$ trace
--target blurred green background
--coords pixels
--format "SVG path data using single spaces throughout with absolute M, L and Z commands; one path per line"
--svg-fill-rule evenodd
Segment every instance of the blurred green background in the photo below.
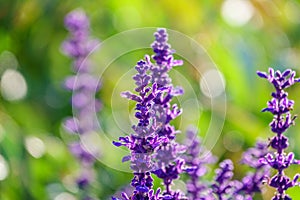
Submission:
M 143 0 L 97 0 L 79 1 L 40 0 L 20 1 L 0 0 L 0 75 L 1 79 L 0 114 L 0 200 L 31 199 L 76 199 L 77 190 L 72 183 L 72 177 L 79 167 L 76 161 L 68 151 L 61 126 L 62 119 L 73 114 L 70 102 L 71 93 L 64 90 L 62 84 L 65 77 L 71 74 L 71 60 L 61 53 L 60 46 L 68 34 L 63 25 L 64 16 L 69 12 L 79 7 L 85 10 L 91 21 L 92 35 L 102 41 L 120 32 L 136 28 L 151 27 L 163 27 L 178 31 L 192 38 L 204 47 L 224 77 L 226 99 L 226 116 L 220 138 L 212 150 L 220 159 L 231 158 L 235 163 L 236 178 L 242 177 L 245 170 L 238 162 L 244 149 L 254 145 L 257 136 L 266 140 L 273 135 L 267 127 L 273 116 L 259 111 L 264 108 L 273 88 L 266 81 L 259 79 L 256 75 L 257 70 L 265 71 L 270 67 L 282 70 L 290 67 L 300 73 L 300 2 L 292 0 L 281 1 L 277 0 L 211 0 L 172 0 L 149 1 Z M 125 55 L 117 59 L 103 76 L 103 87 L 97 95 L 102 99 L 104 107 L 98 117 L 106 132 L 115 131 L 112 114 L 112 91 L 127 69 L 133 67 L 145 52 L 136 52 Z M 205 103 L 208 99 L 199 86 L 202 74 L 197 74 L 190 64 L 186 63 L 183 67 L 174 70 L 185 77 L 193 88 L 201 105 L 200 114 L 195 116 L 193 108 L 187 111 L 186 117 L 192 116 L 200 130 L 200 135 L 204 137 L 213 112 L 217 114 L 213 116 L 218 118 L 218 110 L 212 111 Z M 93 188 L 99 199 L 108 199 L 121 187 L 129 183 L 132 175 L 111 168 L 100 162 L 96 163 L 97 179 Z M 300 159 L 300 146 L 296 144 L 300 139 L 300 122 L 286 133 L 290 139 L 290 148 Z M 300 97 L 296 86 L 289 89 L 290 97 L 296 101 L 294 113 L 300 113 Z M 265 185 L 265 194 L 254 197 L 258 199 L 270 199 L 274 191 Z M 288 191 L 293 199 L 300 198 L 299 187 Z M 292 176 L 299 171 L 299 167 L 293 167 L 286 172 Z M 176 120 L 176 125 L 193 121 L 183 118 Z M 120 132 L 110 133 L 114 139 L 125 133 Z M 117 152 L 103 152 L 118 158 Z M 133 81 L 124 86 L 131 90 Z M 182 132 L 189 125 L 182 124 Z

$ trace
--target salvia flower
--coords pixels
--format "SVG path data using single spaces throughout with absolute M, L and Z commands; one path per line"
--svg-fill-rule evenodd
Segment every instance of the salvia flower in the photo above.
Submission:
M 168 84 L 172 81 L 171 80 L 169 76 L 168 73 L 172 68 L 174 66 L 179 66 L 183 64 L 182 60 L 174 60 L 173 54 L 175 53 L 175 52 L 167 42 L 168 40 L 168 35 L 166 31 L 166 29 L 161 28 L 156 31 L 154 35 L 155 36 L 155 40 L 152 44 L 151 46 L 155 54 L 151 57 L 155 60 L 156 64 L 151 66 L 152 76 L 152 81 L 157 83 L 159 85 L 163 85 L 163 86 Z
M 212 185 L 212 191 L 215 196 L 217 196 L 219 200 L 228 200 L 233 198 L 233 193 L 235 186 L 235 181 L 232 181 L 233 175 L 233 171 L 234 167 L 232 161 L 228 159 L 226 159 L 219 164 L 219 168 L 215 170 L 215 173 L 214 182 Z
M 179 156 L 185 151 L 185 147 L 176 142 L 176 135 L 180 131 L 176 131 L 175 127 L 170 124 L 170 122 L 181 114 L 182 110 L 175 104 L 171 104 L 172 99 L 176 96 L 182 95 L 184 90 L 180 87 L 174 87 L 172 84 L 172 80 L 167 73 L 175 66 L 181 65 L 184 63 L 180 60 L 175 60 L 173 56 L 175 52 L 168 43 L 168 35 L 165 29 L 160 28 L 154 33 L 155 41 L 151 44 L 154 54 L 152 57 L 155 63 L 151 63 L 149 55 L 146 59 L 150 66 L 151 76 L 152 83 L 157 84 L 158 89 L 162 91 L 154 99 L 153 109 L 156 119 L 156 123 L 161 125 L 157 135 L 168 138 L 167 142 L 161 144 L 161 145 L 156 152 L 155 158 L 158 164 L 158 169 L 152 172 L 158 177 L 162 179 L 165 186 L 164 195 L 172 197 L 172 199 L 185 198 L 183 194 L 179 191 L 172 191 L 171 187 L 173 180 L 178 179 L 181 173 L 185 172 L 185 160 Z M 169 156 L 164 156 L 169 153 Z
M 165 29 L 159 29 L 155 34 L 156 41 L 151 45 L 155 54 L 152 57 L 155 63 L 151 62 L 150 56 L 146 55 L 144 60 L 139 61 L 136 66 L 137 73 L 133 78 L 137 87 L 134 90 L 139 94 L 134 94 L 128 91 L 121 94 L 122 96 L 137 102 L 135 117 L 139 120 L 138 124 L 133 126 L 134 133 L 129 136 L 124 137 L 120 137 L 118 142 L 112 142 L 117 146 L 125 146 L 131 151 L 131 155 L 123 158 L 123 161 L 131 160 L 131 169 L 134 170 L 134 178 L 131 185 L 135 187 L 134 194 L 130 196 L 131 199 L 138 198 L 149 198 L 150 192 L 153 194 L 151 180 L 151 175 L 149 172 L 153 173 L 158 177 L 162 179 L 166 189 L 159 196 L 160 199 L 184 199 L 183 194 L 179 191 L 172 191 L 171 187 L 173 180 L 178 179 L 180 174 L 184 171 L 185 160 L 177 156 L 186 149 L 181 145 L 175 142 L 175 137 L 178 132 L 168 123 L 181 114 L 181 111 L 176 104 L 171 105 L 172 98 L 182 94 L 183 90 L 178 87 L 173 87 L 171 80 L 168 75 L 169 70 L 174 66 L 182 64 L 182 61 L 177 61 L 173 59 L 173 51 L 167 43 L 168 36 Z
M 268 184 L 272 187 L 274 187 L 277 191 L 275 195 L 272 200 L 287 200 L 292 199 L 286 193 L 287 189 L 299 184 L 298 181 L 299 176 L 298 174 L 292 179 L 285 175 L 284 170 L 288 168 L 292 164 L 300 164 L 300 162 L 294 158 L 294 152 L 286 153 L 283 151 L 289 146 L 288 139 L 283 133 L 293 124 L 296 117 L 289 112 L 293 109 L 294 101 L 288 99 L 288 93 L 284 90 L 293 85 L 297 82 L 300 82 L 300 78 L 295 78 L 295 71 L 288 69 L 281 73 L 280 71 L 269 68 L 268 73 L 258 71 L 257 74 L 262 78 L 266 79 L 274 86 L 275 90 L 272 94 L 272 100 L 269 101 L 266 108 L 261 111 L 266 112 L 270 112 L 275 116 L 270 124 L 271 129 L 276 135 L 271 138 L 269 144 L 276 151 L 273 153 L 268 153 L 261 161 L 262 163 L 267 164 L 271 167 L 277 171 L 277 172 L 274 176 L 269 178 Z
M 73 93 L 72 99 L 73 113 L 73 117 L 70 117 L 65 120 L 64 125 L 66 131 L 72 134 L 78 134 L 82 135 L 90 133 L 97 130 L 98 121 L 95 114 L 100 110 L 101 104 L 99 100 L 95 98 L 95 93 L 99 91 L 101 85 L 96 77 L 90 73 L 91 65 L 87 58 L 88 55 L 91 51 L 99 43 L 98 40 L 90 38 L 89 18 L 88 18 L 83 10 L 77 9 L 66 15 L 65 20 L 65 26 L 71 35 L 62 43 L 62 51 L 73 60 L 73 71 L 78 74 L 67 77 L 65 81 L 65 88 Z M 92 173 L 85 173 L 92 170 L 95 159 L 93 155 L 79 142 L 70 143 L 69 147 L 71 152 L 80 162 L 82 171 L 76 181 L 78 188 L 83 191 L 87 190 L 93 177 Z M 87 192 L 82 192 L 87 194 L 82 197 L 84 199 L 92 199 Z
M 133 78 L 135 81 L 136 86 L 135 91 L 139 94 L 135 94 L 128 91 L 122 93 L 121 96 L 127 98 L 136 102 L 135 110 L 136 110 L 135 116 L 138 120 L 138 124 L 132 126 L 133 132 L 131 135 L 124 137 L 120 137 L 118 142 L 114 141 L 113 144 L 116 146 L 126 146 L 130 151 L 130 155 L 123 158 L 123 161 L 131 161 L 131 168 L 134 172 L 134 177 L 131 182 L 131 185 L 135 188 L 132 194 L 128 196 L 125 192 L 122 195 L 124 200 L 131 199 L 141 200 L 146 199 L 157 199 L 152 188 L 153 184 L 153 180 L 150 172 L 154 169 L 153 154 L 156 148 L 167 138 L 161 137 L 156 133 L 158 128 L 152 111 L 153 101 L 160 91 L 155 84 L 150 85 L 151 77 L 147 74 L 150 67 L 146 61 L 142 60 L 137 63 L 136 68 L 137 74 Z
M 244 152 L 242 156 L 241 163 L 247 165 L 253 169 L 253 171 L 247 173 L 246 175 L 236 187 L 235 194 L 236 195 L 242 196 L 244 197 L 248 196 L 249 199 L 253 197 L 255 193 L 260 193 L 261 191 L 262 184 L 266 176 L 270 175 L 270 166 L 259 161 L 263 158 L 269 153 L 267 143 L 261 141 L 257 141 L 255 147 L 250 148 L 246 151 Z
M 197 135 L 197 130 L 194 128 L 189 128 L 186 133 L 186 140 L 185 144 L 187 147 L 184 158 L 187 166 L 191 167 L 187 172 L 190 178 L 187 183 L 187 189 L 190 199 L 199 200 L 208 200 L 206 195 L 210 192 L 209 183 L 202 178 L 204 176 L 208 173 L 209 167 L 208 169 L 208 164 L 212 164 L 216 162 L 216 157 L 202 145 L 200 138 Z

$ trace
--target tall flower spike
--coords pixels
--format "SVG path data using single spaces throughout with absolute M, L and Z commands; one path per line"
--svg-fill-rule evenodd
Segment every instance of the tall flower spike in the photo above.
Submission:
M 64 84 L 66 89 L 73 92 L 72 103 L 74 113 L 73 117 L 70 117 L 65 120 L 64 125 L 66 131 L 72 134 L 78 134 L 83 135 L 97 130 L 97 120 L 94 113 L 98 112 L 101 108 L 101 104 L 99 100 L 95 98 L 94 93 L 100 90 L 100 84 L 97 78 L 89 73 L 91 65 L 86 58 L 90 52 L 99 42 L 95 39 L 91 39 L 89 35 L 89 20 L 84 11 L 79 9 L 76 9 L 65 16 L 65 26 L 71 35 L 62 43 L 62 51 L 68 56 L 73 59 L 73 71 L 78 74 L 67 77 Z M 92 173 L 86 173 L 92 171 L 95 160 L 94 156 L 79 142 L 75 141 L 69 145 L 70 151 L 79 161 L 81 165 L 81 172 L 76 182 L 78 187 L 83 193 L 89 193 L 87 191 L 93 178 Z M 90 199 L 89 194 L 85 194 L 81 199 Z
M 137 199 L 135 200 L 144 199 L 155 200 L 158 194 L 154 195 L 154 192 L 152 188 L 153 184 L 153 180 L 150 173 L 154 168 L 153 157 L 153 153 L 157 147 L 166 140 L 166 137 L 162 137 L 157 134 L 157 125 L 152 111 L 153 99 L 159 94 L 160 90 L 158 90 L 156 84 L 151 85 L 151 77 L 147 74 L 150 67 L 146 61 L 142 60 L 137 63 L 136 68 L 137 74 L 133 78 L 135 81 L 136 86 L 135 90 L 139 94 L 135 94 L 128 91 L 121 93 L 121 96 L 127 98 L 136 102 L 135 110 L 136 110 L 135 116 L 138 120 L 138 124 L 133 126 L 132 128 L 134 132 L 130 136 L 120 137 L 118 142 L 114 141 L 113 144 L 116 146 L 126 146 L 130 151 L 130 156 L 123 157 L 123 161 L 131 161 L 131 168 L 133 171 L 134 177 L 131 182 L 131 185 L 135 188 L 132 194 L 128 195 L 123 192 L 123 199 Z
M 145 57 L 150 66 L 151 76 L 152 81 L 162 92 L 156 96 L 153 101 L 154 101 L 153 109 L 156 123 L 160 124 L 160 128 L 157 132 L 159 136 L 165 137 L 168 139 L 164 144 L 163 142 L 155 153 L 155 157 L 157 164 L 157 170 L 152 171 L 156 176 L 162 179 L 166 189 L 163 192 L 164 198 L 181 199 L 185 199 L 184 194 L 180 191 L 172 191 L 171 186 L 174 180 L 179 178 L 180 174 L 185 170 L 185 160 L 180 157 L 186 148 L 176 142 L 176 136 L 177 132 L 174 126 L 170 125 L 170 122 L 181 114 L 181 111 L 176 104 L 171 104 L 172 98 L 183 94 L 183 90 L 179 87 L 175 87 L 172 85 L 172 81 L 168 74 L 168 72 L 173 68 L 171 67 L 184 64 L 181 60 L 174 60 L 173 55 L 175 51 L 171 49 L 169 44 L 167 43 L 168 39 L 168 35 L 165 29 L 160 28 L 154 34 L 155 40 L 152 44 L 154 54 L 152 57 L 155 63 L 151 63 L 149 55 Z
M 269 153 L 260 161 L 264 164 L 267 164 L 271 167 L 277 171 L 277 172 L 273 177 L 269 178 L 269 185 L 277 190 L 275 195 L 271 200 L 290 200 L 291 198 L 286 193 L 287 189 L 295 186 L 300 184 L 296 181 L 298 181 L 299 175 L 297 174 L 292 180 L 287 176 L 285 175 L 284 170 L 292 164 L 300 164 L 300 162 L 294 158 L 294 152 L 286 153 L 283 151 L 289 146 L 288 139 L 283 133 L 292 125 L 293 125 L 296 118 L 296 116 L 292 116 L 290 112 L 293 108 L 294 102 L 288 99 L 288 94 L 285 89 L 293 85 L 297 82 L 300 82 L 300 78 L 295 78 L 295 71 L 288 69 L 282 73 L 271 68 L 269 68 L 269 73 L 261 72 L 258 71 L 257 74 L 262 78 L 266 79 L 274 86 L 275 90 L 272 94 L 272 100 L 267 103 L 268 107 L 262 110 L 264 112 L 270 112 L 275 116 L 270 124 L 271 129 L 276 135 L 271 138 L 268 145 L 277 151 L 273 153 Z
M 185 153 L 186 156 L 184 158 L 187 164 L 190 168 L 188 172 L 189 179 L 186 185 L 187 189 L 190 199 L 197 200 L 207 200 L 207 194 L 211 192 L 210 188 L 208 183 L 204 181 L 202 177 L 207 174 L 208 170 L 208 164 L 212 164 L 216 162 L 216 157 L 212 155 L 212 153 L 206 150 L 202 144 L 200 139 L 197 135 L 197 130 L 194 128 L 189 128 L 187 131 L 187 135 L 185 145 L 187 146 L 187 150 Z

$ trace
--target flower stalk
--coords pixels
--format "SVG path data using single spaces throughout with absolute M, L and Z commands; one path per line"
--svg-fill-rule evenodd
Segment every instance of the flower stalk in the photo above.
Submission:
M 292 180 L 287 176 L 286 176 L 284 171 L 292 164 L 300 164 L 300 162 L 293 157 L 295 157 L 293 152 L 287 153 L 284 151 L 289 147 L 288 138 L 284 134 L 290 126 L 294 125 L 296 117 L 289 112 L 293 109 L 294 101 L 288 99 L 288 93 L 284 90 L 300 81 L 300 79 L 295 77 L 295 71 L 288 69 L 281 73 L 280 71 L 269 68 L 269 72 L 267 73 L 258 71 L 257 74 L 262 78 L 266 79 L 274 86 L 275 90 L 272 94 L 272 99 L 268 103 L 266 108 L 261 111 L 264 112 L 270 112 L 274 117 L 270 124 L 271 130 L 276 135 L 271 138 L 269 144 L 275 151 L 274 153 L 268 153 L 265 158 L 261 159 L 261 162 L 268 165 L 277 171 L 277 172 L 273 177 L 269 178 L 269 185 L 277 190 L 276 194 L 271 200 L 289 200 L 291 199 L 287 193 L 286 195 L 286 190 L 299 184 L 298 179 L 300 174 L 296 174 Z

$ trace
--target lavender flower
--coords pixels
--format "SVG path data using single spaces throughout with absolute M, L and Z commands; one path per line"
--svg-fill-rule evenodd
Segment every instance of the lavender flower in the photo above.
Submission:
M 73 69 L 77 74 L 66 78 L 65 83 L 65 88 L 73 92 L 72 103 L 76 116 L 72 118 L 68 118 L 65 122 L 66 129 L 71 133 L 76 133 L 83 134 L 95 130 L 97 127 L 97 120 L 92 113 L 98 112 L 101 108 L 101 104 L 99 100 L 95 98 L 94 93 L 99 91 L 101 85 L 96 77 L 89 73 L 91 65 L 86 58 L 91 51 L 99 42 L 95 39 L 91 39 L 89 35 L 89 20 L 83 10 L 74 10 L 65 17 L 65 26 L 70 32 L 70 37 L 63 42 L 62 47 L 64 53 L 73 59 Z
M 215 170 L 215 175 L 216 173 L 214 180 L 214 184 L 212 184 L 213 195 L 214 194 L 217 196 L 219 200 L 228 200 L 234 197 L 233 193 L 236 182 L 231 180 L 233 176 L 233 168 L 234 170 L 233 164 L 231 160 L 228 159 L 223 161 L 219 164 L 219 168 Z
M 294 101 L 288 99 L 288 94 L 285 89 L 293 85 L 297 82 L 300 82 L 300 78 L 295 78 L 295 71 L 288 69 L 282 73 L 279 71 L 275 71 L 271 68 L 269 68 L 269 73 L 261 72 L 258 71 L 257 73 L 260 77 L 268 80 L 274 87 L 276 91 L 272 93 L 272 100 L 268 102 L 268 107 L 262 110 L 263 112 L 267 111 L 273 114 L 274 118 L 270 124 L 271 129 L 276 135 L 272 137 L 268 145 L 277 151 L 272 154 L 268 153 L 261 161 L 262 163 L 267 164 L 271 167 L 277 171 L 277 172 L 274 176 L 270 178 L 269 183 L 270 186 L 276 188 L 277 191 L 275 195 L 272 200 L 290 200 L 291 198 L 286 193 L 287 189 L 300 184 L 297 181 L 299 177 L 299 174 L 295 175 L 292 180 L 287 176 L 285 175 L 284 170 L 288 168 L 292 164 L 300 164 L 300 162 L 294 158 L 294 152 L 286 153 L 284 151 L 289 145 L 288 138 L 282 134 L 293 124 L 296 117 L 289 112 L 293 109 Z
M 91 39 L 89 35 L 90 34 L 89 30 L 90 30 L 89 20 L 84 11 L 79 9 L 78 9 L 69 13 L 65 18 L 65 26 L 71 35 L 68 39 L 63 42 L 62 47 L 65 54 L 74 59 L 73 67 L 75 71 L 79 71 L 84 72 L 89 71 L 89 64 L 85 59 L 91 51 L 99 42 L 95 39 Z
M 171 83 L 171 79 L 169 78 L 168 73 L 172 68 L 174 66 L 179 66 L 183 64 L 182 60 L 174 60 L 173 56 L 172 54 L 176 52 L 172 49 L 171 49 L 169 44 L 167 43 L 168 39 L 168 35 L 166 31 L 167 30 L 162 28 L 157 30 L 157 31 L 154 35 L 156 39 L 152 45 L 151 45 L 153 50 L 155 54 L 151 57 L 155 60 L 156 64 L 157 65 L 152 65 L 151 69 L 152 73 L 152 82 L 156 82 L 159 86 L 163 86 L 167 85 Z
M 169 44 L 167 43 L 168 39 L 168 35 L 165 29 L 158 29 L 154 35 L 155 39 L 154 43 L 151 45 L 155 54 L 152 57 L 155 62 L 154 64 L 150 62 L 150 57 L 145 57 L 150 66 L 151 74 L 151 79 L 153 83 L 157 84 L 158 88 L 162 90 L 154 99 L 153 111 L 155 112 L 156 122 L 161 125 L 158 135 L 168 138 L 167 142 L 163 143 L 156 152 L 155 158 L 158 164 L 158 169 L 152 172 L 158 177 L 162 179 L 165 186 L 165 191 L 162 191 L 166 198 L 179 199 L 177 198 L 184 199 L 184 194 L 179 191 L 172 191 L 170 186 L 172 185 L 173 180 L 178 179 L 180 174 L 185 171 L 185 160 L 178 156 L 183 153 L 186 147 L 175 142 L 177 132 L 174 126 L 170 125 L 170 122 L 181 114 L 182 110 L 175 104 L 172 105 L 171 102 L 174 96 L 182 95 L 183 91 L 181 87 L 173 87 L 171 78 L 168 76 L 168 72 L 175 66 L 181 65 L 184 63 L 180 60 L 174 60 L 173 54 L 175 51 L 171 49 Z M 164 156 L 169 153 L 169 156 Z
M 261 141 L 257 141 L 256 146 L 252 148 L 250 148 L 245 152 L 243 153 L 241 163 L 249 166 L 255 170 L 252 172 L 248 172 L 241 182 L 236 182 L 236 188 L 234 193 L 236 196 L 247 197 L 247 199 L 252 199 L 255 193 L 260 193 L 261 189 L 262 183 L 266 176 L 270 174 L 270 168 L 269 166 L 265 164 L 260 162 L 260 159 L 265 157 L 268 153 L 269 152 L 267 148 L 268 148 L 267 144 Z
M 151 77 L 147 74 L 150 67 L 143 59 L 137 63 L 135 69 L 137 70 L 137 74 L 133 78 L 137 87 L 134 90 L 139 93 L 137 95 L 127 91 L 120 94 L 124 97 L 137 102 L 135 117 L 139 120 L 138 124 L 132 127 L 134 132 L 129 136 L 119 138 L 119 142 L 112 142 L 116 146 L 126 146 L 131 151 L 131 155 L 123 158 L 123 161 L 131 160 L 131 168 L 134 172 L 134 177 L 131 182 L 131 184 L 135 189 L 129 198 L 127 194 L 123 193 L 123 197 L 125 200 L 130 199 L 156 199 L 158 192 L 155 196 L 152 188 L 153 184 L 153 180 L 150 172 L 154 169 L 153 160 L 153 153 L 155 150 L 166 138 L 160 136 L 156 133 L 157 127 L 155 119 L 152 112 L 153 100 L 161 90 L 157 89 L 156 83 L 149 87 Z
M 94 114 L 100 110 L 101 104 L 99 100 L 95 98 L 95 92 L 99 91 L 100 85 L 98 79 L 89 72 L 91 65 L 86 58 L 90 52 L 98 43 L 98 41 L 89 37 L 89 20 L 83 10 L 74 10 L 65 17 L 65 26 L 70 33 L 69 38 L 64 41 L 62 45 L 62 49 L 65 54 L 73 59 L 73 71 L 78 73 L 77 74 L 66 78 L 65 83 L 65 88 L 73 92 L 72 103 L 74 110 L 74 116 L 66 119 L 64 123 L 64 126 L 67 131 L 72 134 L 87 134 L 97 130 L 97 119 Z M 87 190 L 93 177 L 91 174 L 86 172 L 92 170 L 95 159 L 93 155 L 83 147 L 81 143 L 75 142 L 69 145 L 70 150 L 81 163 L 82 171 L 76 181 L 77 185 L 83 192 Z M 91 199 L 87 193 L 81 199 Z
M 185 143 L 187 147 L 186 155 L 184 158 L 186 162 L 186 165 L 190 166 L 190 170 L 188 172 L 190 179 L 187 183 L 187 190 L 191 199 L 198 200 L 207 200 L 207 194 L 211 192 L 209 186 L 208 182 L 205 182 L 202 177 L 207 174 L 208 170 L 208 164 L 212 164 L 216 162 L 216 157 L 212 155 L 212 153 L 206 150 L 202 144 L 200 139 L 197 135 L 197 130 L 194 128 L 189 128 L 187 131 L 187 138 Z
M 175 137 L 178 132 L 168 123 L 181 114 L 181 110 L 175 104 L 171 105 L 171 101 L 174 96 L 181 95 L 183 92 L 181 88 L 174 88 L 167 73 L 173 66 L 181 64 L 183 61 L 175 61 L 172 55 L 174 51 L 169 49 L 170 46 L 167 43 L 167 35 L 165 29 L 159 29 L 155 34 L 156 40 L 152 45 L 155 55 L 151 57 L 157 62 L 154 64 L 150 61 L 150 57 L 146 55 L 145 60 L 141 60 L 136 67 L 137 73 L 133 78 L 136 84 L 135 91 L 139 93 L 138 95 L 128 92 L 123 92 L 122 96 L 137 102 L 135 116 L 139 121 L 137 125 L 133 126 L 134 133 L 126 137 L 120 137 L 118 142 L 112 142 L 117 146 L 125 146 L 131 150 L 131 155 L 123 158 L 123 161 L 131 160 L 131 169 L 133 169 L 135 177 L 132 181 L 131 185 L 135 187 L 135 191 L 130 198 L 149 198 L 150 193 L 153 194 L 152 187 L 152 180 L 150 172 L 154 173 L 158 177 L 162 179 L 165 185 L 166 190 L 157 198 L 162 199 L 184 199 L 183 194 L 179 191 L 171 191 L 172 180 L 179 178 L 179 174 L 183 172 L 185 163 L 178 155 L 184 151 L 184 147 L 175 142 Z

